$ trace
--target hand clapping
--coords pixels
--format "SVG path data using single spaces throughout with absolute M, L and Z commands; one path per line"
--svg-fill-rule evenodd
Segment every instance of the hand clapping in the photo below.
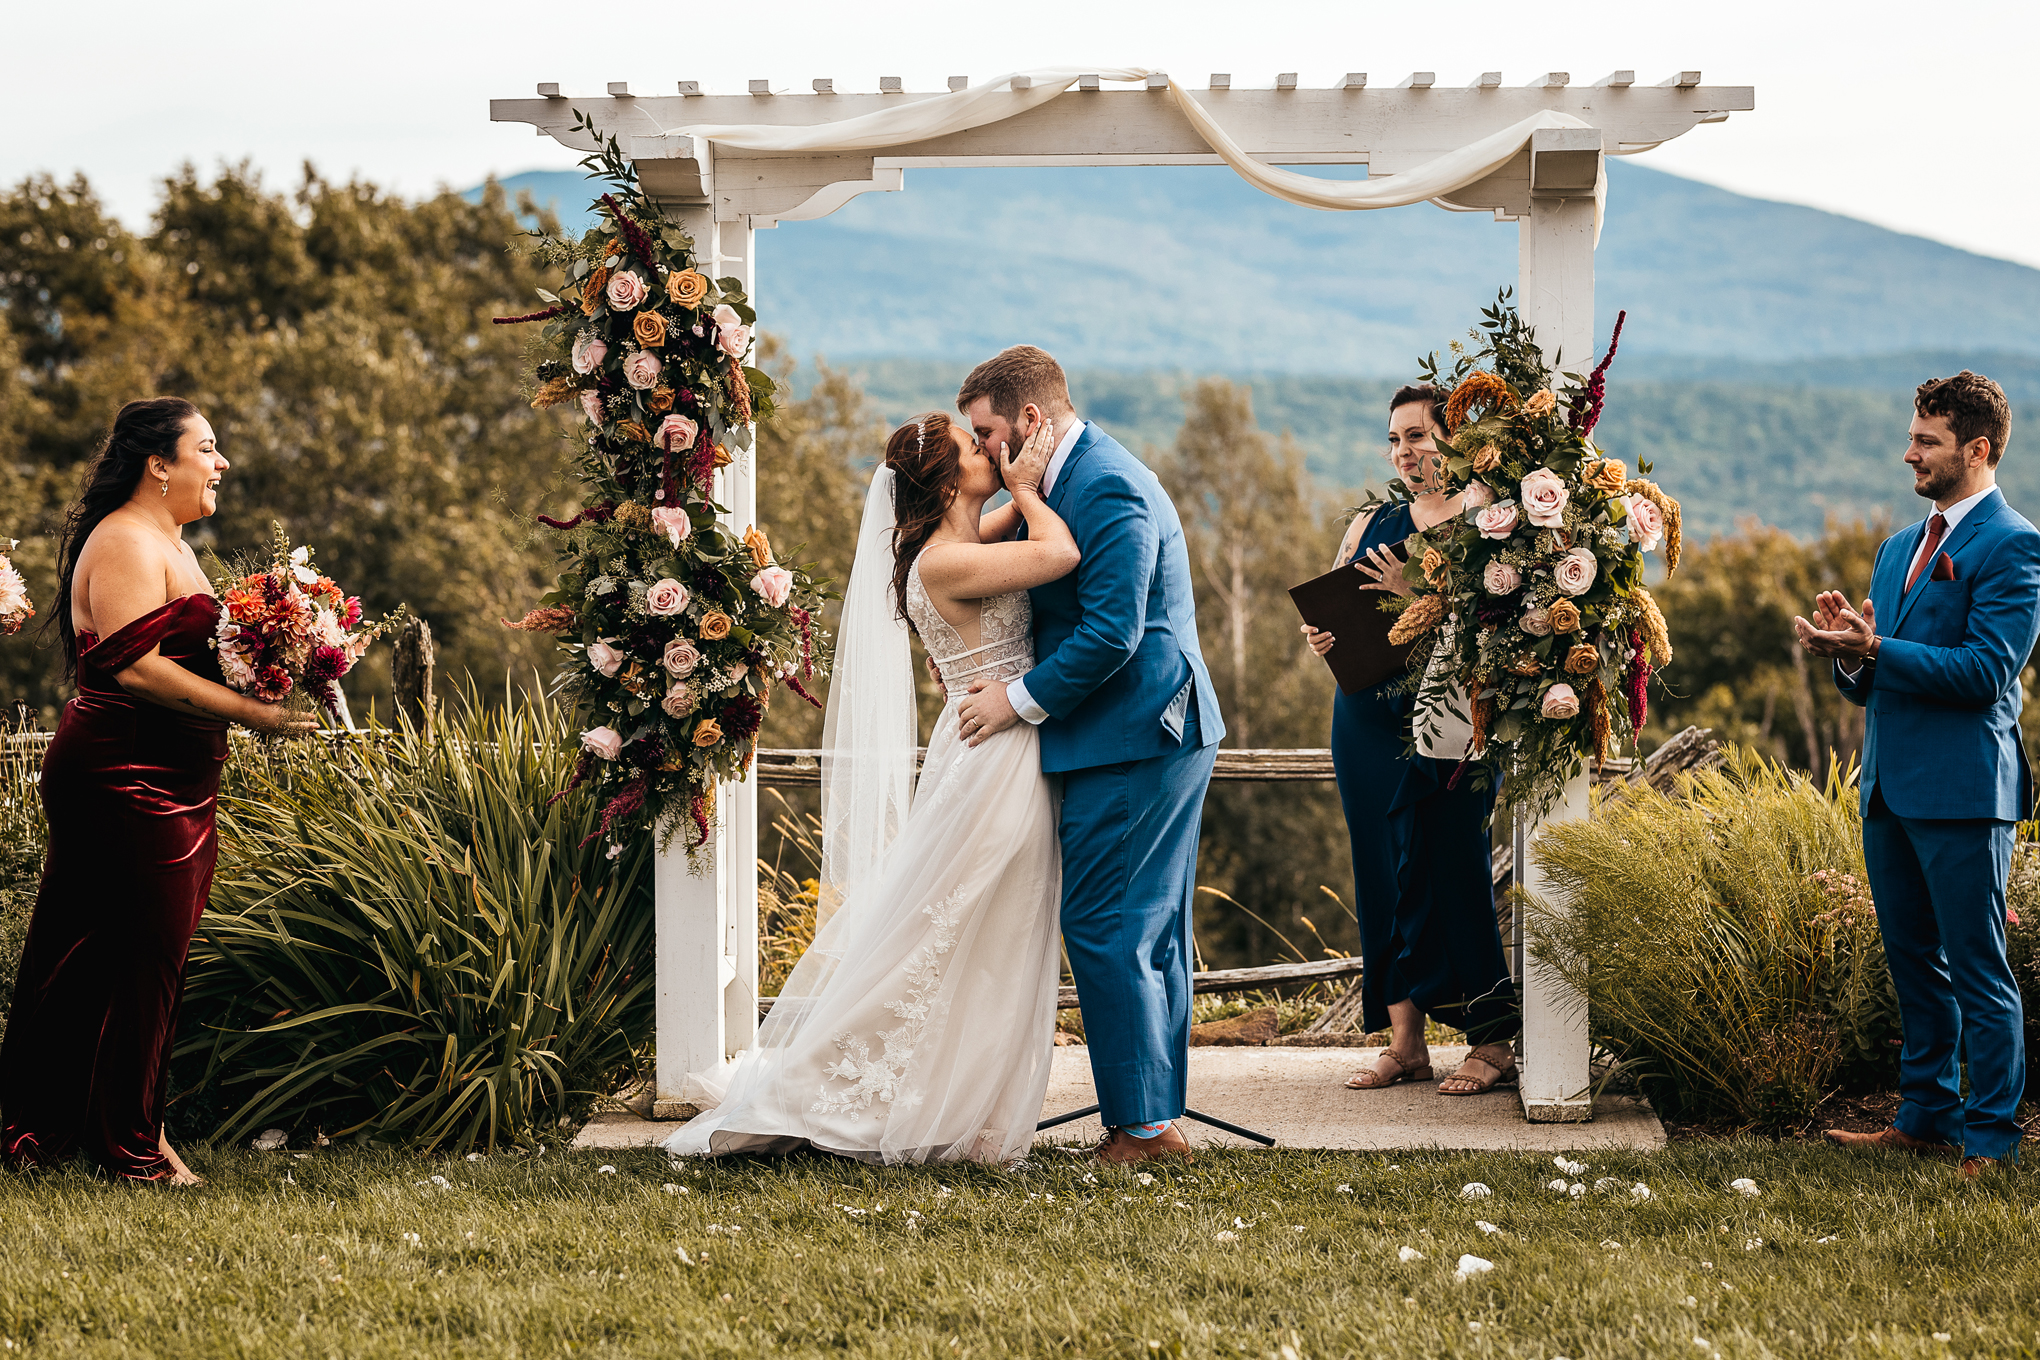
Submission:
M 1850 607 L 1847 597 L 1838 591 L 1823 591 L 1816 596 L 1813 621 L 1795 615 L 1793 626 L 1799 642 L 1812 654 L 1835 659 L 1875 659 L 1878 641 L 1874 605 L 1866 596 L 1860 613 Z

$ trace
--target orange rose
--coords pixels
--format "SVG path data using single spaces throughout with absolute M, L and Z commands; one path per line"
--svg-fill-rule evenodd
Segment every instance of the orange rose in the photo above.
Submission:
M 1620 460 L 1602 459 L 1588 465 L 1583 477 L 1585 484 L 1608 495 L 1620 495 L 1629 479 L 1625 464 Z
M 1421 569 L 1425 579 L 1436 586 L 1449 572 L 1449 566 L 1445 558 L 1434 548 L 1427 548 L 1421 560 Z
M 1557 398 L 1554 392 L 1549 389 L 1545 389 L 1533 394 L 1524 404 L 1524 409 L 1527 414 L 1534 416 L 1541 416 L 1551 411 L 1555 406 Z
M 712 641 L 724 639 L 729 635 L 733 625 L 731 619 L 720 610 L 713 610 L 704 615 L 700 624 L 700 633 L 703 639 Z
M 652 390 L 645 399 L 648 407 L 654 414 L 665 414 L 671 410 L 674 402 L 674 391 L 669 387 L 661 386 Z
M 711 718 L 697 725 L 693 735 L 693 745 L 702 748 L 713 746 L 722 740 L 724 734 L 718 723 Z
M 643 443 L 651 443 L 650 433 L 644 426 L 633 420 L 626 420 L 619 423 L 619 432 L 631 440 Z
M 768 537 L 764 532 L 754 527 L 749 527 L 743 537 L 744 544 L 750 551 L 753 563 L 760 570 L 772 565 L 773 559 Z
M 1499 465 L 1501 456 L 1499 450 L 1492 445 L 1485 445 L 1472 455 L 1472 468 L 1477 473 L 1485 474 L 1494 471 Z
M 1578 643 L 1571 648 L 1565 657 L 1565 671 L 1577 675 L 1585 675 L 1596 671 L 1600 663 L 1600 657 L 1597 649 L 1588 643 Z
M 667 327 L 664 318 L 654 311 L 642 310 L 635 315 L 633 322 L 633 338 L 646 349 L 657 349 L 665 344 Z
M 693 309 L 705 298 L 709 289 L 709 279 L 692 269 L 671 273 L 667 280 L 667 293 L 670 300 L 678 306 Z
M 1535 676 L 1541 673 L 1542 663 L 1536 655 L 1526 653 L 1508 668 L 1515 673 L 1526 676 Z
M 1576 630 L 1580 624 L 1580 611 L 1571 600 L 1561 599 L 1554 602 L 1549 609 L 1551 627 L 1554 633 L 1568 633 Z

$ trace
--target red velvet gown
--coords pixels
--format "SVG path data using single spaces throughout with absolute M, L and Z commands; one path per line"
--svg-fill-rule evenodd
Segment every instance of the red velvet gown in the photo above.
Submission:
M 53 1164 L 81 1150 L 118 1178 L 155 1181 L 171 1171 L 159 1148 L 171 1051 L 189 943 L 208 897 L 216 860 L 215 797 L 227 749 L 226 722 L 181 714 L 127 694 L 113 677 L 153 648 L 196 674 L 220 682 L 216 657 L 206 644 L 217 624 L 218 602 L 207 594 L 176 599 L 103 639 L 79 633 L 78 696 L 67 705 L 43 764 L 40 791 L 49 827 L 48 853 L 0 1056 L 0 1151 L 15 1165 Z

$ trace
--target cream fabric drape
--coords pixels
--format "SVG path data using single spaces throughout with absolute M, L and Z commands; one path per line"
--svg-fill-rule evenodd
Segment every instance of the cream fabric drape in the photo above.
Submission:
M 834 123 L 811 125 L 694 125 L 672 130 L 742 150 L 823 153 L 866 152 L 930 139 L 1001 121 L 1044 105 L 1074 85 L 1083 72 L 1077 68 L 1052 68 L 1004 75 L 978 85 Z M 1443 197 L 1500 169 L 1528 144 L 1536 129 L 1592 126 L 1572 115 L 1546 109 L 1470 144 L 1397 174 L 1359 181 L 1325 179 L 1267 165 L 1250 157 L 1188 90 L 1171 78 L 1168 91 L 1187 120 L 1220 158 L 1257 189 L 1298 205 L 1327 211 L 1352 211 L 1404 206 Z M 1131 67 L 1092 70 L 1101 80 L 1124 83 L 1146 80 L 1149 70 Z M 1604 169 L 1596 190 L 1596 238 L 1598 242 L 1606 184 Z M 1030 88 L 1014 90 L 1014 80 L 1025 78 Z

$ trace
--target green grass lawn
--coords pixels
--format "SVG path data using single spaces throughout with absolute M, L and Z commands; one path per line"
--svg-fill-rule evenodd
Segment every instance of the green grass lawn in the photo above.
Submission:
M 2033 1249 L 2035 1182 L 2016 1171 L 1968 1185 L 1948 1165 L 1755 1143 L 1692 1143 L 1658 1154 L 1587 1155 L 1582 1199 L 1551 1191 L 1552 1159 L 1524 1154 L 1216 1153 L 1149 1178 L 1043 1155 L 1025 1169 L 878 1169 L 817 1157 L 673 1170 L 659 1154 L 500 1156 L 472 1163 L 333 1150 L 313 1154 L 202 1153 L 192 1160 L 212 1184 L 194 1192 L 112 1185 L 77 1171 L 34 1179 L 0 1176 L 0 1355 L 293 1356 L 809 1355 L 1332 1356 L 2020 1356 L 2040 1354 L 2040 1274 Z M 1454 1266 L 1465 1252 L 1492 1260 L 1494 1270 L 1458 1281 Z M 1759 1183 L 1754 1199 L 1727 1188 L 1739 1176 Z M 1473 1180 L 1493 1193 L 1463 1200 Z

